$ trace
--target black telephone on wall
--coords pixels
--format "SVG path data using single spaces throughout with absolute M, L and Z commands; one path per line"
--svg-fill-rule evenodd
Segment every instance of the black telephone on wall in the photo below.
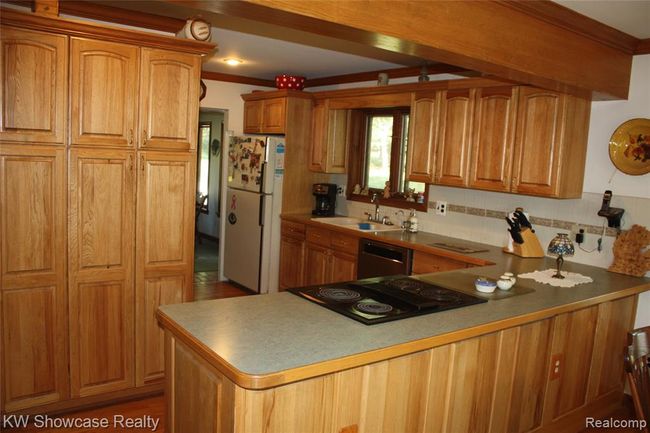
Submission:
M 598 215 L 607 218 L 608 222 L 608 226 L 614 228 L 620 228 L 622 215 L 625 213 L 624 209 L 620 208 L 616 208 L 610 207 L 610 202 L 613 195 L 611 190 L 606 190 L 604 193 L 601 208 L 598 212 Z

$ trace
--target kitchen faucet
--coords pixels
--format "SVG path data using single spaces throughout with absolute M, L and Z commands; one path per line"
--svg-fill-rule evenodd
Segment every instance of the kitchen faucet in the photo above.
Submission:
M 384 216 L 383 218 L 380 218 L 379 213 L 379 197 L 377 193 L 373 193 L 371 200 L 371 203 L 375 204 L 374 216 L 368 212 L 364 212 L 368 219 L 368 221 L 388 225 L 393 225 L 388 216 Z

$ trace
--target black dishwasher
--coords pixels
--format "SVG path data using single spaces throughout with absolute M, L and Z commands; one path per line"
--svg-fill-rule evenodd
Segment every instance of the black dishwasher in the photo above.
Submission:
M 410 275 L 412 262 L 412 250 L 405 248 L 367 239 L 361 238 L 359 245 L 359 249 L 357 273 L 357 278 L 362 279 L 374 277 L 398 275 Z

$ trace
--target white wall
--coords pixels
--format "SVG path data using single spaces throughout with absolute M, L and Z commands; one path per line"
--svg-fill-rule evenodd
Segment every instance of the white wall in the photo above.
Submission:
M 629 176 L 615 170 L 608 156 L 608 140 L 618 125 L 627 120 L 638 117 L 650 118 L 650 55 L 634 56 L 629 99 L 624 101 L 593 102 L 592 107 L 588 143 L 584 192 L 581 199 L 567 200 L 557 200 L 440 186 L 430 186 L 430 201 L 442 200 L 453 204 L 493 210 L 511 211 L 519 205 L 534 216 L 600 226 L 604 220 L 596 214 L 600 207 L 604 190 L 611 189 L 614 195 L 612 206 L 624 208 L 623 228 L 628 228 L 633 224 L 640 224 L 650 228 L 650 174 L 639 176 Z M 430 211 L 418 213 L 421 230 L 494 245 L 503 245 L 507 238 L 506 223 L 498 219 L 451 212 L 445 217 L 437 216 Z M 612 249 L 614 237 L 606 236 L 603 242 L 603 252 L 588 253 L 578 250 L 575 256 L 566 260 L 607 268 L 613 260 Z M 371 209 L 370 205 L 352 201 L 338 200 L 336 212 L 360 217 Z M 650 325 L 650 292 L 642 293 L 637 312 L 636 327 Z M 559 229 L 537 226 L 536 230 L 542 244 L 546 246 Z M 587 234 L 584 249 L 593 249 L 596 245 L 597 235 Z M 333 183 L 344 184 L 348 181 L 345 175 L 335 175 L 330 178 Z M 396 209 L 383 207 L 383 212 L 392 217 Z

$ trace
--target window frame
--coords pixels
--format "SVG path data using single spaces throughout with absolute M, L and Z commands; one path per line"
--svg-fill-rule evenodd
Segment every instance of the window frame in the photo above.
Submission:
M 410 114 L 410 107 L 392 107 L 386 108 L 352 110 L 355 115 L 351 116 L 354 124 L 350 132 L 349 154 L 350 168 L 348 172 L 348 181 L 347 196 L 348 200 L 371 203 L 372 194 L 377 193 L 381 204 L 388 206 L 406 209 L 413 209 L 426 212 L 428 200 L 429 184 L 425 184 L 424 191 L 424 203 L 406 201 L 406 195 L 398 192 L 399 184 L 400 160 L 402 148 L 402 130 L 403 114 Z M 390 175 L 392 198 L 383 198 L 383 188 L 369 188 L 369 195 L 354 194 L 352 191 L 356 183 L 363 186 L 366 182 L 366 164 L 368 152 L 369 121 L 372 116 L 393 114 L 393 129 L 391 149 Z M 410 131 L 406 130 L 406 137 L 410 136 Z M 409 118 L 409 129 L 412 124 Z

